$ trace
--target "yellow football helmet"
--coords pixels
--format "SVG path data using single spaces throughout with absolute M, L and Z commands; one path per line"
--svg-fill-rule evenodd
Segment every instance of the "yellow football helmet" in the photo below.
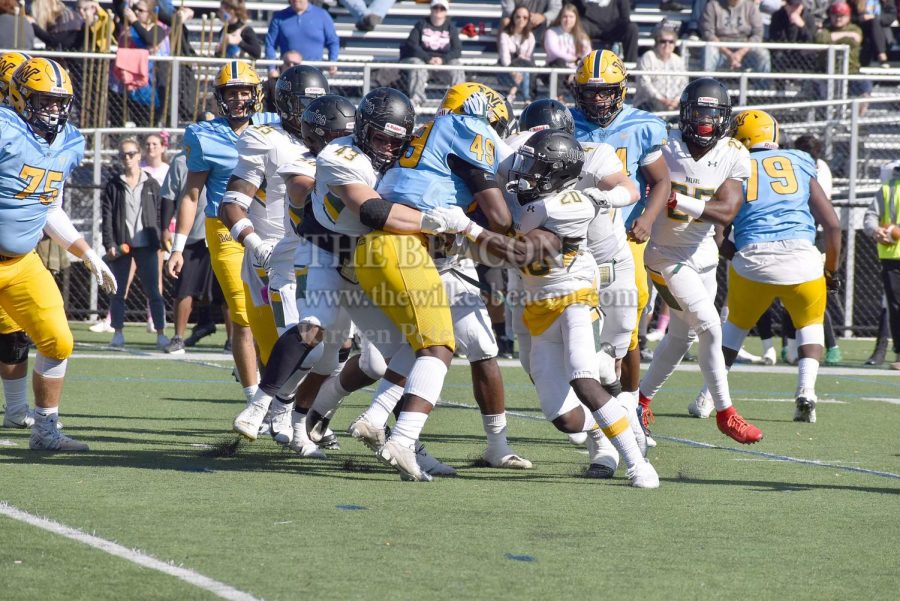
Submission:
M 254 113 L 263 111 L 263 90 L 261 80 L 253 67 L 245 61 L 232 60 L 220 69 L 215 79 L 214 86 L 214 96 L 222 115 L 230 119 L 239 119 L 248 120 Z M 224 94 L 228 88 L 250 88 L 252 92 L 251 98 L 243 107 L 244 114 L 239 116 L 233 115 L 225 101 Z
M 605 128 L 616 117 L 623 107 L 626 91 L 627 70 L 621 58 L 609 50 L 594 50 L 579 62 L 575 73 L 574 84 L 576 107 L 591 121 Z
M 459 114 L 466 114 L 463 108 L 465 101 L 474 94 L 480 92 L 487 97 L 489 104 L 487 117 L 490 125 L 502 138 L 508 136 L 514 123 L 514 113 L 512 107 L 506 99 L 494 90 L 483 84 L 471 82 L 465 82 L 451 87 L 446 93 L 438 110 L 438 114 L 454 113 Z
M 66 70 L 53 60 L 41 57 L 33 57 L 21 64 L 14 72 L 8 90 L 8 102 L 24 121 L 39 132 L 53 137 L 62 131 L 67 121 L 74 93 L 72 83 Z
M 0 103 L 3 103 L 8 94 L 9 84 L 16 69 L 23 63 L 32 58 L 28 55 L 14 50 L 0 55 Z
M 748 149 L 762 148 L 767 149 L 779 149 L 780 130 L 777 121 L 769 114 L 761 110 L 746 110 L 736 115 L 734 122 L 734 131 L 733 136 Z

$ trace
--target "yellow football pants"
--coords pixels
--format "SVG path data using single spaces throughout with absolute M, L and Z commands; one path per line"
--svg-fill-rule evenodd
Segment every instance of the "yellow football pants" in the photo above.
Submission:
M 757 282 L 740 276 L 730 265 L 727 296 L 728 320 L 740 329 L 750 330 L 775 299 L 779 298 L 790 316 L 795 328 L 799 329 L 810 325 L 823 324 L 826 305 L 827 291 L 824 277 L 794 285 L 782 285 Z
M 629 240 L 628 244 L 632 254 L 634 263 L 634 274 L 637 291 L 637 322 L 633 331 L 628 349 L 630 352 L 638 347 L 638 336 L 640 325 L 641 316 L 649 300 L 649 294 L 648 275 L 645 267 L 644 258 L 644 254 L 646 243 L 637 243 Z

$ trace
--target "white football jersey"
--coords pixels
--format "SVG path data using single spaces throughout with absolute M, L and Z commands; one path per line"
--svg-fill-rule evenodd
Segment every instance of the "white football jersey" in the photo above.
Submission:
M 352 136 L 343 136 L 332 141 L 318 155 L 316 161 L 316 182 L 312 197 L 315 217 L 321 225 L 335 232 L 353 236 L 360 236 L 370 232 L 371 228 L 362 224 L 356 214 L 345 207 L 342 201 L 329 191 L 329 186 L 361 183 L 376 189 L 379 177 L 370 160 L 359 148 L 354 145 Z
M 664 158 L 669 169 L 673 191 L 707 201 L 711 199 L 726 180 L 735 179 L 744 182 L 750 177 L 750 158 L 748 150 L 733 138 L 727 137 L 718 141 L 714 147 L 698 160 L 694 160 L 681 136 L 681 131 L 675 131 L 669 137 L 668 142 L 662 149 Z M 703 240 L 714 236 L 714 224 L 701 220 L 696 220 L 676 209 L 667 209 L 659 214 L 652 227 L 651 240 L 656 246 L 679 247 L 698 247 Z
M 586 240 L 589 225 L 595 214 L 595 207 L 589 199 L 573 189 L 524 205 L 519 223 L 514 224 L 517 234 L 524 235 L 537 228 L 546 230 L 558 236 L 563 242 L 562 247 L 556 257 L 546 257 L 522 269 L 523 286 L 528 298 L 534 300 L 564 296 L 572 292 L 596 286 L 596 264 L 591 254 L 587 251 Z
M 316 158 L 308 149 L 300 156 L 296 157 L 293 161 L 280 165 L 277 171 L 279 176 L 285 180 L 291 176 L 297 175 L 310 177 L 315 180 L 316 174 Z M 294 234 L 295 228 L 302 219 L 303 213 L 303 209 L 297 209 L 292 206 L 289 198 L 286 198 L 285 205 L 285 230 L 288 235 Z M 311 201 L 308 197 L 307 202 Z
M 238 161 L 232 174 L 258 187 L 261 191 L 247 209 L 249 218 L 253 224 L 254 229 L 263 239 L 280 240 L 285 236 L 285 182 L 277 173 L 279 166 L 293 161 L 307 151 L 306 147 L 298 140 L 284 131 L 280 124 L 272 124 L 263 125 L 250 125 L 242 134 L 237 142 Z
M 535 132 L 526 131 L 519 132 L 505 139 L 505 142 L 509 152 L 501 158 L 498 164 L 497 177 L 498 183 L 510 212 L 514 223 L 518 221 L 522 209 L 522 205 L 518 200 L 516 193 L 507 191 L 506 187 L 510 177 L 510 171 L 514 163 L 516 152 Z
M 598 263 L 610 262 L 627 243 L 624 223 L 619 210 L 611 209 L 605 212 L 598 212 L 589 227 L 587 243 L 589 249 Z M 612 146 L 605 143 L 582 143 L 586 156 L 581 178 L 575 188 L 580 190 L 596 187 L 603 178 L 623 171 L 624 167 Z

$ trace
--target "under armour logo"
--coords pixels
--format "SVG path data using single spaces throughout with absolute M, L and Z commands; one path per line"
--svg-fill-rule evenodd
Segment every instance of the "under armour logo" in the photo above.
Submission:
M 708 167 L 717 167 L 718 163 L 717 161 L 710 161 L 712 160 L 708 161 Z

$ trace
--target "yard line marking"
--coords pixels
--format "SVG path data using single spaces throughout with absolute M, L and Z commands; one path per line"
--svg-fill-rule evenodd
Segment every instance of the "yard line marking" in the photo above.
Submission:
M 896 398 L 878 397 L 863 397 L 862 400 L 871 401 L 885 402 L 887 403 L 900 405 L 900 399 Z
M 192 585 L 210 592 L 223 599 L 231 601 L 262 601 L 257 597 L 205 576 L 192 570 L 167 563 L 136 550 L 127 548 L 119 544 L 78 530 L 48 519 L 36 516 L 12 506 L 4 501 L 0 501 L 0 513 L 10 518 L 84 544 L 144 567 L 176 577 Z
M 772 402 L 795 403 L 795 398 L 746 398 L 736 397 L 732 400 L 743 402 Z M 819 399 L 815 402 L 818 404 L 848 404 L 848 402 L 834 399 Z

